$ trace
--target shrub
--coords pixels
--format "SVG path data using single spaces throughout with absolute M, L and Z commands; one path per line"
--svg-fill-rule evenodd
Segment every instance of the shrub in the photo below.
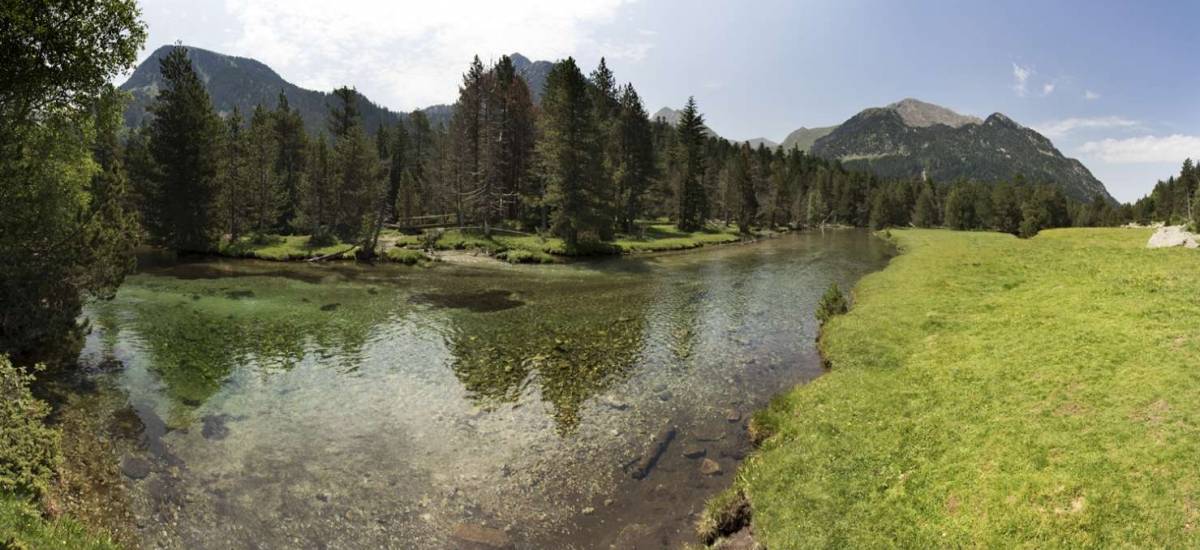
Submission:
M 44 495 L 61 461 L 59 432 L 43 423 L 51 409 L 47 404 L 33 397 L 28 388 L 34 377 L 24 369 L 14 366 L 6 356 L 0 355 L 0 492 L 12 492 L 37 497 Z
M 391 262 L 400 263 L 406 265 L 415 265 L 427 259 L 424 253 L 416 250 L 398 247 L 394 247 L 387 250 L 386 259 Z
M 819 322 L 822 326 L 830 319 L 835 316 L 848 312 L 848 303 L 844 295 L 840 290 L 836 283 L 833 283 L 822 297 L 818 305 L 816 312 L 816 316 Z

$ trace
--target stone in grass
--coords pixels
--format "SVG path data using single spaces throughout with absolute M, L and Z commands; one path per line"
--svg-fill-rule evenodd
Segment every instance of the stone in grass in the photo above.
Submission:
M 477 548 L 494 549 L 514 549 L 512 542 L 507 533 L 501 530 L 487 527 L 478 524 L 460 523 L 455 528 L 451 536 L 458 541 Z
M 708 458 L 704 458 L 700 465 L 700 473 L 707 476 L 716 475 L 720 474 L 722 470 L 719 463 L 714 460 Z

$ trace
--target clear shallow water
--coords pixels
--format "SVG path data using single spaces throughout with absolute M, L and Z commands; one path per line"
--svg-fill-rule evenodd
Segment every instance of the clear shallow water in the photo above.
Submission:
M 812 309 L 831 281 L 846 287 L 888 261 L 889 246 L 859 230 L 791 235 L 750 245 L 722 247 L 690 253 L 551 266 L 438 266 L 428 269 L 208 261 L 146 268 L 128 280 L 114 301 L 92 305 L 86 314 L 94 327 L 81 361 L 96 368 L 119 359 L 125 367 L 92 373 L 85 385 L 92 398 L 65 401 L 104 419 L 123 471 L 136 533 L 146 547 L 213 548 L 245 547 L 416 548 L 471 547 L 452 535 L 481 526 L 500 531 L 518 548 L 659 548 L 693 541 L 691 525 L 705 498 L 725 487 L 748 448 L 744 420 L 776 393 L 820 374 Z M 674 429 L 674 437 L 643 479 L 634 475 L 663 432 Z M 704 457 L 720 464 L 721 473 L 706 476 L 699 469 Z

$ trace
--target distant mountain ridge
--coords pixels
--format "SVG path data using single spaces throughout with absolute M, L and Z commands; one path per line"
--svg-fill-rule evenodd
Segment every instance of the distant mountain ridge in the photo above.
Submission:
M 550 71 L 555 66 L 553 62 L 541 60 L 533 61 L 519 53 L 513 52 L 510 56 L 517 74 L 525 80 L 530 92 L 534 104 L 540 104 L 544 91 L 546 81 Z
M 299 111 L 308 131 L 315 134 L 325 130 L 328 107 L 334 100 L 331 93 L 305 89 L 288 82 L 268 66 L 254 59 L 232 56 L 185 45 L 188 50 L 188 56 L 210 94 L 215 109 L 223 116 L 228 116 L 236 106 L 247 119 L 258 103 L 269 109 L 276 108 L 280 91 L 286 95 L 290 106 Z M 157 49 L 138 66 L 130 78 L 119 87 L 134 97 L 124 112 L 125 124 L 130 127 L 137 127 L 147 119 L 149 107 L 164 84 L 158 60 L 167 55 L 175 45 L 166 45 Z M 365 129 L 372 134 L 381 123 L 389 126 L 408 116 L 378 105 L 359 93 L 359 107 Z M 435 124 L 449 120 L 451 109 L 449 105 L 437 105 L 422 109 Z
M 812 154 L 842 161 L 847 168 L 867 170 L 885 178 L 912 178 L 929 177 L 941 183 L 962 180 L 991 182 L 1012 180 L 1021 174 L 1030 183 L 1051 182 L 1061 187 L 1065 194 L 1077 200 L 1087 201 L 1098 195 L 1110 202 L 1116 202 L 1101 182 L 1078 160 L 1065 157 L 1047 138 L 1000 113 L 994 113 L 985 120 L 956 113 L 946 108 L 912 99 L 907 99 L 884 107 L 865 109 L 814 142 L 809 149 Z

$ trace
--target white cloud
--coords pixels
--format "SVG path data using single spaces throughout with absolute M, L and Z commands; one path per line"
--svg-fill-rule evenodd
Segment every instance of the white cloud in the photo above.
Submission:
M 1055 91 L 1056 84 L 1052 82 L 1048 82 L 1043 85 L 1042 92 L 1042 96 L 1047 96 L 1051 94 Z
M 1180 162 L 1184 159 L 1200 157 L 1200 136 L 1176 134 L 1168 136 L 1158 137 L 1150 135 L 1124 139 L 1107 139 L 1100 141 L 1087 142 L 1080 148 L 1081 152 L 1108 163 L 1132 164 L 1137 163 Z
M 650 43 L 597 44 L 592 28 L 613 20 L 621 6 L 633 0 L 511 0 L 503 2 L 476 0 L 440 0 L 433 2 L 399 2 L 383 0 L 225 0 L 225 8 L 236 24 L 229 50 L 263 61 L 293 82 L 308 88 L 327 90 L 343 84 L 355 86 L 371 99 L 397 109 L 408 109 L 453 101 L 463 72 L 474 54 L 486 62 L 515 51 L 534 59 L 556 59 L 570 55 L 590 54 L 635 61 L 646 56 Z
M 1051 138 L 1057 138 L 1062 137 L 1076 130 L 1085 129 L 1097 129 L 1130 128 L 1139 127 L 1139 122 L 1117 116 L 1102 117 L 1080 118 L 1075 117 L 1045 122 L 1033 127 L 1040 133 Z
M 1012 63 L 1013 70 L 1014 82 L 1012 87 L 1013 89 L 1019 97 L 1025 97 L 1027 94 L 1027 82 L 1033 73 L 1033 69 L 1029 67 L 1025 67 Z
M 1084 94 L 1084 99 L 1089 101 L 1098 99 L 1102 96 L 1100 94 L 1091 90 L 1086 90 Z

